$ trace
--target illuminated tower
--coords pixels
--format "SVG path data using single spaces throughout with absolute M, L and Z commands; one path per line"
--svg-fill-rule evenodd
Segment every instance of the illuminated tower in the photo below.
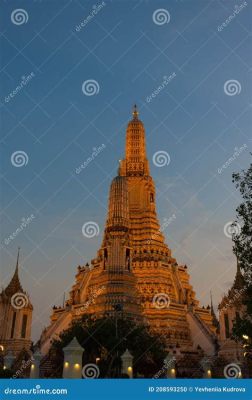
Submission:
M 41 338 L 42 348 L 45 353 L 49 347 L 51 340 L 70 324 L 72 320 L 79 318 L 82 314 L 87 314 L 97 317 L 115 313 L 119 304 L 124 316 L 137 320 L 142 319 L 150 325 L 151 329 L 164 337 L 170 346 L 178 345 L 184 349 L 196 349 L 200 346 L 208 355 L 215 352 L 216 328 L 213 324 L 210 310 L 200 307 L 189 280 L 189 275 L 186 266 L 178 264 L 172 256 L 161 231 L 156 211 L 155 186 L 151 176 L 146 151 L 144 126 L 138 114 L 136 105 L 133 110 L 133 119 L 128 123 L 126 135 L 125 157 L 119 164 L 118 176 L 113 179 L 110 190 L 107 216 L 102 243 L 96 258 L 91 261 L 91 266 L 78 267 L 76 279 L 65 307 L 55 308 L 51 318 L 51 325 L 46 329 Z

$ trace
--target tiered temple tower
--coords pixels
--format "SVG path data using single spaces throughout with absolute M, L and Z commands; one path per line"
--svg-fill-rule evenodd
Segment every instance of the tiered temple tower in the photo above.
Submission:
M 15 272 L 9 284 L 0 294 L 0 345 L 3 346 L 4 354 L 11 352 L 17 357 L 22 350 L 29 351 L 32 343 L 31 340 L 31 334 L 32 314 L 33 308 L 28 295 L 23 289 L 19 277 L 19 251 L 18 253 Z
M 165 337 L 168 346 L 179 345 L 181 349 L 192 350 L 200 347 L 207 354 L 214 354 L 216 341 L 216 330 L 210 310 L 200 307 L 189 281 L 189 275 L 186 266 L 178 264 L 172 256 L 171 251 L 165 242 L 156 213 L 155 194 L 155 186 L 151 176 L 146 151 L 144 126 L 138 115 L 136 105 L 133 111 L 133 117 L 127 126 L 126 139 L 125 159 L 120 162 L 118 176 L 112 181 L 109 198 L 109 209 L 102 244 L 95 259 L 91 260 L 91 266 L 79 267 L 69 298 L 64 307 L 54 308 L 51 318 L 51 324 L 43 333 L 41 339 L 41 349 L 44 354 L 48 351 L 52 339 L 69 326 L 71 322 L 86 313 L 97 317 L 120 312 L 125 316 L 136 320 L 142 320 L 149 324 L 152 330 Z

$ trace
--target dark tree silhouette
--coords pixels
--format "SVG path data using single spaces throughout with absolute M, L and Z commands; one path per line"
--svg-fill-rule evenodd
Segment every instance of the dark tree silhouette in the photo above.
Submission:
M 165 344 L 161 337 L 150 332 L 147 326 L 122 318 L 118 318 L 116 322 L 114 318 L 104 318 L 95 320 L 89 317 L 83 317 L 81 321 L 75 323 L 67 330 L 62 333 L 59 340 L 53 342 L 53 347 L 61 351 L 75 336 L 81 345 L 85 350 L 83 356 L 83 365 L 89 363 L 95 363 L 98 358 L 99 360 L 98 364 L 100 372 L 100 377 L 123 377 L 121 371 L 121 356 L 127 348 L 134 357 L 133 366 L 134 376 L 153 377 L 158 371 L 162 369 L 164 360 L 167 354 L 165 351 Z M 118 332 L 116 333 L 116 323 Z
M 244 353 L 251 359 L 252 339 L 252 164 L 250 164 L 249 168 L 238 173 L 233 173 L 233 180 L 242 197 L 242 203 L 236 208 L 237 216 L 235 223 L 240 228 L 233 236 L 234 245 L 233 250 L 236 256 L 245 280 L 246 292 L 243 301 L 247 308 L 246 314 L 241 318 L 236 319 L 233 331 L 233 336 L 245 344 Z

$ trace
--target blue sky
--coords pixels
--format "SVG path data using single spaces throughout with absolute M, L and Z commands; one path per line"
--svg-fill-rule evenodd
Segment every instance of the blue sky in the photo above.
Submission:
M 137 103 L 146 129 L 147 149 L 152 175 L 156 184 L 158 213 L 161 224 L 175 213 L 175 218 L 164 231 L 167 241 L 179 263 L 188 265 L 192 283 L 199 299 L 204 305 L 208 304 L 211 289 L 216 305 L 231 284 L 235 273 L 235 260 L 232 254 L 232 241 L 224 233 L 224 226 L 235 218 L 235 209 L 241 200 L 232 183 L 232 172 L 247 168 L 250 162 L 251 136 L 251 2 L 194 0 L 180 1 L 106 1 L 99 11 L 79 30 L 75 30 L 101 2 L 56 0 L 18 1 L 2 1 L 1 25 L 1 160 L 1 286 L 5 286 L 12 275 L 18 246 L 21 246 L 21 278 L 24 287 L 30 294 L 34 307 L 33 337 L 37 338 L 48 321 L 51 305 L 61 303 L 64 291 L 68 291 L 73 283 L 77 265 L 85 263 L 94 257 L 101 242 L 106 213 L 109 187 L 112 177 L 117 174 L 118 160 L 124 157 L 125 130 L 131 115 L 132 104 Z M 91 239 L 82 236 L 82 225 L 89 220 L 99 224 L 100 234 Z M 152 157 L 158 151 L 168 152 L 171 161 L 168 166 L 158 167 L 153 164 Z M 79 175 L 74 171 L 103 143 L 106 147 Z M 96 94 L 88 96 L 81 90 L 84 81 L 95 80 L 99 89 Z M 12 154 L 18 151 L 26 152 L 26 165 L 17 168 L 11 161 Z M 17 237 L 6 244 L 6 240 L 32 213 L 35 217 Z M 23 24 L 13 23 L 12 13 L 18 9 L 25 10 Z M 147 100 L 168 76 L 177 74 L 151 101 Z M 153 19 L 153 13 L 162 8 L 167 22 L 158 25 Z M 217 172 L 234 153 L 239 148 L 246 146 L 221 173 Z M 224 86 L 228 80 L 234 81 L 236 94 L 225 93 Z M 13 92 L 30 73 L 33 77 L 17 92 Z M 244 7 L 234 14 L 235 5 Z M 221 25 L 229 18 L 225 26 Z

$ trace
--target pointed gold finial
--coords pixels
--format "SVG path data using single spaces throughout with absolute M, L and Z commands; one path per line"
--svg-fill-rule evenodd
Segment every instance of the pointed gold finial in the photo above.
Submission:
M 137 105 L 135 104 L 133 108 L 133 112 L 132 115 L 133 113 L 133 118 L 135 119 L 139 119 L 138 118 L 139 113 L 137 109 Z

